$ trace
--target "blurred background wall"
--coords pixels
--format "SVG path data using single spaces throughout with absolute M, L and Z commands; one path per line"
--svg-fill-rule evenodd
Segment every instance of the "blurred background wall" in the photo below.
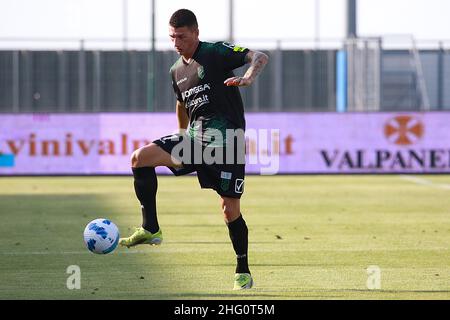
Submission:
M 178 56 L 171 49 L 166 33 L 167 21 L 173 11 L 182 7 L 188 7 L 195 11 L 199 20 L 202 40 L 211 41 L 225 40 L 264 51 L 270 56 L 270 63 L 253 86 L 241 89 L 247 111 L 279 112 L 284 111 L 308 112 L 315 111 L 434 111 L 450 109 L 450 53 L 448 49 L 450 26 L 443 12 L 450 8 L 450 4 L 445 0 L 379 1 L 360 0 L 246 1 L 221 0 L 212 4 L 206 1 L 116 0 L 108 1 L 0 0 L 0 113 L 34 112 L 165 112 L 174 110 L 175 98 L 170 85 L 169 69 Z M 245 73 L 245 67 L 235 71 L 239 74 Z

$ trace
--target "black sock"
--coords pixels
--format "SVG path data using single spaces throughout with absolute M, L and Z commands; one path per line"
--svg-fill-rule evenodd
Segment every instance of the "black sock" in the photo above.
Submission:
M 250 273 L 248 265 L 248 259 L 247 255 L 248 249 L 248 229 L 244 219 L 241 214 L 237 219 L 227 224 L 229 231 L 230 238 L 232 242 L 235 253 L 236 253 L 237 261 L 236 273 Z
M 142 167 L 138 168 L 132 168 L 133 173 L 134 177 L 134 186 L 136 195 L 141 204 L 143 221 L 142 226 L 143 228 L 152 233 L 156 233 L 159 229 L 157 218 L 156 205 L 157 181 L 155 170 L 153 167 Z

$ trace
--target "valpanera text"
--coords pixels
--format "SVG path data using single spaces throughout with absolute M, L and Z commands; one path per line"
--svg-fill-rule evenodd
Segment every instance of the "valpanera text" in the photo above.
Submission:
M 406 169 L 417 170 L 441 170 L 450 169 L 450 150 L 444 149 L 413 149 L 391 150 L 382 149 L 368 150 L 357 149 L 355 150 L 320 150 L 321 157 L 326 167 L 334 171 L 348 170 L 381 171 L 392 171 L 397 170 L 401 171 Z

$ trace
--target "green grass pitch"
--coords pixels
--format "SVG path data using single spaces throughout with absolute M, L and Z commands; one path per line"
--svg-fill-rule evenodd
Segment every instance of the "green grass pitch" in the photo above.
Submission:
M 123 236 L 130 234 L 141 221 L 140 206 L 135 198 L 132 177 L 82 177 L 0 178 L 0 299 L 450 299 L 450 175 L 410 176 L 358 176 L 249 176 L 246 180 L 246 191 L 242 199 L 242 211 L 249 227 L 249 262 L 255 281 L 254 289 L 241 292 L 232 291 L 235 257 L 221 213 L 219 198 L 213 190 L 200 190 L 195 177 L 160 177 L 158 196 L 159 221 L 164 235 L 164 242 L 160 247 L 141 246 L 129 249 L 119 247 L 109 255 L 94 255 L 85 248 L 82 233 L 86 224 L 95 218 L 106 217 L 117 224 Z M 78 265 L 81 271 L 81 289 L 69 290 L 66 285 L 69 265 Z M 369 290 L 367 268 L 373 265 L 380 267 L 380 289 Z

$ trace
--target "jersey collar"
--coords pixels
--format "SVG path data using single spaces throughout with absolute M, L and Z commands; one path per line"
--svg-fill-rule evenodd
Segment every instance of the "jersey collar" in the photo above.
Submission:
M 195 59 L 196 61 L 196 58 L 200 49 L 201 45 L 202 45 L 202 41 L 199 41 L 199 42 L 195 51 L 194 52 L 194 53 L 190 59 L 189 62 L 187 61 L 182 57 L 181 56 L 182 62 L 186 65 L 190 65 Z
M 202 44 L 202 40 L 201 42 L 200 40 L 195 51 L 192 57 L 192 59 L 195 59 L 197 56 L 199 51 Z

